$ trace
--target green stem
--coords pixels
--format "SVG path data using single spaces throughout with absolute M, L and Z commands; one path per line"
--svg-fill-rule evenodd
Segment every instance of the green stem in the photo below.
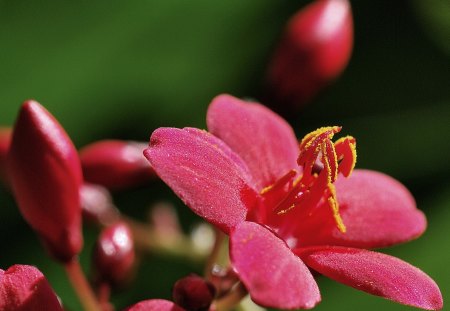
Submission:
M 83 271 L 79 263 L 78 259 L 74 259 L 69 262 L 64 264 L 64 267 L 70 281 L 85 311 L 101 311 L 100 305 L 96 299 L 93 291 L 87 280 Z

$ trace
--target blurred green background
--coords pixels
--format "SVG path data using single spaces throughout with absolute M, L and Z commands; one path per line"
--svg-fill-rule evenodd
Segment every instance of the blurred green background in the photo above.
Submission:
M 129 1 L 49 1 L 0 0 L 0 125 L 11 126 L 21 103 L 28 98 L 36 99 L 55 115 L 78 147 L 99 139 L 118 138 L 147 141 L 152 131 L 159 126 L 194 126 L 204 128 L 206 108 L 213 96 L 225 92 L 241 97 L 261 98 L 266 66 L 285 23 L 292 14 L 305 5 L 306 1 L 281 0 L 213 1 L 201 0 Z M 450 291 L 449 245 L 450 195 L 450 2 L 445 0 L 381 1 L 352 1 L 355 26 L 355 44 L 352 59 L 344 74 L 304 109 L 287 117 L 300 137 L 321 125 L 343 125 L 343 134 L 351 134 L 358 139 L 358 166 L 382 171 L 400 179 L 413 193 L 420 207 L 428 216 L 429 228 L 423 237 L 408 244 L 385 250 L 421 268 L 437 281 L 446 300 Z M 5 189 L 0 189 L 0 268 L 5 269 L 14 263 L 35 264 L 44 272 L 70 310 L 81 310 L 62 270 L 44 254 L 37 239 L 22 219 L 11 197 Z M 193 271 L 201 272 L 201 266 L 182 260 L 155 255 L 145 258 L 135 285 L 125 292 L 116 294 L 114 302 L 121 308 L 144 298 L 170 297 L 171 286 L 175 280 Z M 315 310 L 414 310 L 357 291 L 323 278 L 319 282 L 324 300 Z M 115 200 L 123 212 L 144 218 L 148 205 L 159 200 L 171 200 L 176 204 L 186 229 L 199 220 L 158 181 L 144 187 L 115 194 Z M 86 246 L 81 260 L 87 271 L 89 254 L 97 231 L 86 227 Z

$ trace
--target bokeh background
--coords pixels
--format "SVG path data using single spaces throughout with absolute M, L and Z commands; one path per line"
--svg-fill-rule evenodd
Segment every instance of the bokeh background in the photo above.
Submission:
M 224 92 L 241 97 L 261 98 L 266 67 L 284 25 L 291 15 L 305 5 L 307 1 L 282 0 L 212 1 L 207 0 L 55 1 L 0 0 L 0 125 L 12 126 L 21 102 L 29 98 L 36 99 L 55 115 L 78 147 L 99 139 L 116 138 L 147 141 L 152 131 L 159 126 L 194 126 L 204 128 L 206 107 L 213 97 Z M 413 192 L 419 207 L 428 215 L 429 229 L 419 240 L 384 251 L 399 257 L 421 268 L 437 281 L 446 300 L 450 293 L 450 241 L 449 237 L 450 203 L 450 2 L 444 0 L 352 1 L 355 27 L 355 47 L 349 66 L 342 76 L 303 109 L 287 116 L 299 137 L 322 125 L 342 125 L 344 133 L 358 138 L 358 167 L 370 168 L 385 172 L 399 179 Z M 0 191 L 0 268 L 4 269 L 15 263 L 35 264 L 44 272 L 59 295 L 72 311 L 81 309 L 62 269 L 47 257 L 37 239 L 22 219 L 10 195 L 3 187 Z M 154 254 L 144 258 L 136 283 L 126 291 L 115 294 L 114 301 L 119 309 L 144 298 L 169 298 L 172 282 L 192 271 L 201 272 L 201 264 Z M 123 212 L 144 219 L 149 205 L 162 200 L 170 200 L 176 205 L 186 231 L 199 219 L 180 203 L 162 183 L 155 182 L 137 189 L 115 193 L 116 203 Z M 315 310 L 414 310 L 354 290 L 323 278 L 319 282 L 324 300 Z M 85 227 L 86 245 L 81 258 L 86 271 L 96 229 Z

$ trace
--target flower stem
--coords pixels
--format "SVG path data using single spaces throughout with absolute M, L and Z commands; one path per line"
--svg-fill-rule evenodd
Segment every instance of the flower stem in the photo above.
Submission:
M 231 291 L 228 294 L 214 302 L 214 307 L 216 311 L 226 311 L 234 309 L 236 305 L 238 305 L 243 298 L 248 294 L 247 290 L 241 282 L 239 282 L 239 283 L 235 285 Z
M 225 236 L 223 232 L 217 229 L 215 231 L 215 241 L 213 247 L 209 256 L 207 259 L 205 266 L 204 273 L 205 277 L 208 278 L 211 276 L 213 267 L 217 262 Z
M 74 259 L 70 262 L 63 264 L 69 279 L 85 311 L 101 311 L 100 305 L 96 299 L 93 291 L 87 280 L 83 271 L 79 263 L 78 259 Z

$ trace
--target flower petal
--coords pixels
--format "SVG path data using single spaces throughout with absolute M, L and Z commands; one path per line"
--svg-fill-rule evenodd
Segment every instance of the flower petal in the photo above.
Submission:
M 227 233 L 234 226 L 245 219 L 248 207 L 252 206 L 257 195 L 252 188 L 251 178 L 243 161 L 227 146 L 217 138 L 205 131 L 193 129 L 160 128 L 152 134 L 149 148 L 143 152 L 156 172 L 193 211 Z
M 142 301 L 132 306 L 125 309 L 124 311 L 183 311 L 185 310 L 181 308 L 176 305 L 172 302 L 166 300 L 158 299 L 151 299 L 153 300 L 148 300 Z
M 5 311 L 23 310 L 32 311 L 46 310 L 53 311 L 62 311 L 63 309 L 58 301 L 57 297 L 44 275 L 36 268 L 32 266 L 22 265 L 15 265 L 4 271 L 0 269 L 0 310 Z
M 291 170 L 298 167 L 296 161 L 299 153 L 297 140 L 293 131 L 289 124 L 279 116 L 265 107 L 257 103 L 249 103 L 228 95 L 220 95 L 213 100 L 208 110 L 207 117 L 207 123 L 209 131 L 221 139 L 245 161 L 256 181 L 259 190 L 273 183 L 279 178 Z
M 329 208 L 323 206 L 318 209 L 315 215 L 311 216 L 306 224 L 299 228 L 296 235 L 300 241 L 299 245 L 336 245 L 363 248 L 372 248 L 388 246 L 408 241 L 421 235 L 426 227 L 426 219 L 423 213 L 416 208 L 415 202 L 411 194 L 401 183 L 386 175 L 378 172 L 366 170 L 355 170 L 350 178 L 339 177 L 335 184 L 337 196 L 343 221 L 347 229 L 346 233 L 340 232 L 336 225 Z M 315 235 L 307 233 L 314 229 Z
M 230 255 L 234 267 L 241 280 L 249 291 L 251 298 L 257 303 L 264 306 L 284 309 L 313 308 L 320 300 L 320 294 L 316 282 L 308 269 L 300 259 L 294 255 L 284 242 L 273 233 L 261 225 L 250 222 L 242 222 L 231 233 Z
M 359 249 L 339 247 L 311 247 L 297 252 L 307 265 L 315 270 L 328 277 L 342 283 L 357 289 L 398 302 L 402 304 L 409 305 L 429 310 L 438 310 L 442 308 L 443 304 L 442 296 L 438 287 L 434 281 L 427 275 L 417 268 L 397 258 L 385 254 Z

